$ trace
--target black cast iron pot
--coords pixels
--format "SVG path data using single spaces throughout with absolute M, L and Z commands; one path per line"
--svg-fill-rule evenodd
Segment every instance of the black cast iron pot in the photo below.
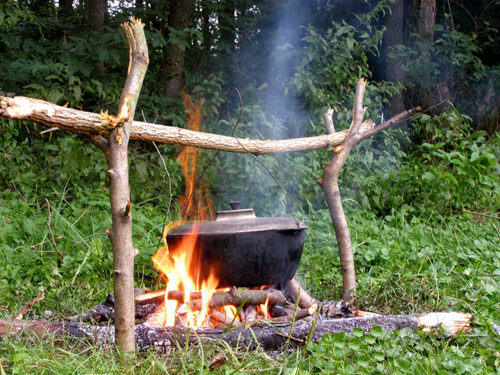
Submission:
M 306 225 L 290 218 L 270 217 L 256 217 L 253 209 L 236 209 L 228 211 L 218 211 L 216 220 L 200 223 L 181 226 L 170 231 L 167 237 L 168 249 L 173 255 L 177 251 L 182 251 L 178 245 L 186 236 L 192 236 L 193 229 L 198 230 L 196 245 L 192 273 L 199 282 L 207 279 L 210 272 L 214 272 L 219 280 L 219 287 L 251 287 L 265 285 L 280 284 L 292 279 L 298 267 L 303 249 Z

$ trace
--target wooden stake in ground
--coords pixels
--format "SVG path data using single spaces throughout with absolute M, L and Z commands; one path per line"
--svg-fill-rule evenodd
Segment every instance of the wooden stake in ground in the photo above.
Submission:
M 142 84 L 149 62 L 147 45 L 142 22 L 134 19 L 130 24 L 126 23 L 122 25 L 129 44 L 130 52 L 129 70 L 120 101 L 119 112 L 117 117 L 105 115 L 107 122 L 103 126 L 112 128 L 110 132 L 107 158 L 109 163 L 110 193 L 112 216 L 112 228 L 107 232 L 112 242 L 115 304 L 115 325 L 116 343 L 123 352 L 135 352 L 135 338 L 134 265 L 135 252 L 132 241 L 132 223 L 127 150 L 131 125 L 133 121 L 135 110 Z M 99 144 L 103 145 L 103 139 L 99 139 Z
M 354 100 L 351 126 L 343 144 L 335 147 L 332 161 L 324 167 L 324 173 L 321 182 L 324 191 L 330 214 L 334 227 L 339 250 L 341 268 L 343 283 L 343 297 L 346 302 L 353 302 L 355 298 L 356 283 L 354 261 L 351 238 L 348 225 L 341 201 L 339 186 L 338 181 L 341 170 L 351 151 L 359 142 L 407 118 L 412 114 L 420 109 L 419 107 L 406 111 L 395 116 L 389 120 L 362 133 L 360 131 L 363 123 L 368 123 L 368 121 L 363 122 L 364 115 L 366 110 L 363 106 L 363 99 L 366 86 L 366 80 L 360 79 L 357 83 Z M 333 111 L 328 111 L 325 115 L 325 121 L 327 132 L 331 133 L 335 132 L 333 121 Z

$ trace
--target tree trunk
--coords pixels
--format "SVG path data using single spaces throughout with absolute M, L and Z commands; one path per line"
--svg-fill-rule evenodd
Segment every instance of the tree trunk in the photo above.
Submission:
M 436 15 L 436 0 L 411 0 L 411 5 L 409 15 L 409 20 L 410 32 L 414 33 L 418 33 L 421 38 L 429 44 L 433 42 L 433 32 L 432 30 L 435 25 Z
M 179 94 L 182 83 L 182 78 L 184 67 L 184 62 L 185 52 L 176 44 L 169 44 L 170 51 L 166 59 L 165 68 L 167 76 L 168 77 L 165 85 L 164 94 L 167 97 L 172 98 L 176 98 Z M 177 31 L 181 31 L 187 28 L 191 25 L 191 18 L 193 6 L 193 0 L 176 0 L 171 2 L 167 25 Z
M 203 40 L 202 44 L 203 54 L 205 59 L 210 56 L 210 52 L 212 45 L 212 34 L 210 28 L 210 8 L 207 1 L 201 4 L 201 12 L 202 30 Z
M 46 12 L 52 9 L 54 9 L 54 5 L 53 0 L 32 0 L 29 4 L 30 9 L 35 12 L 38 13 L 43 12 L 41 13 Z
M 100 30 L 104 25 L 104 17 L 106 10 L 106 0 L 85 0 L 85 18 L 86 24 L 90 30 Z
M 411 0 L 411 5 L 409 11 L 409 31 L 417 35 L 417 39 L 410 37 L 410 45 L 415 46 L 421 55 L 427 55 L 424 60 L 427 58 L 432 59 L 430 48 L 433 42 L 433 27 L 435 26 L 436 14 L 436 0 Z M 418 102 L 425 108 L 430 108 L 436 103 L 432 93 L 436 92 L 438 82 L 434 82 L 429 78 L 423 77 L 422 82 L 418 84 L 408 93 L 407 98 L 410 104 Z M 416 41 L 420 42 L 417 45 Z
M 73 0 L 60 0 L 59 2 L 59 6 L 60 12 L 64 15 L 68 15 L 72 14 L 73 10 Z
M 391 4 L 391 12 L 386 15 L 385 20 L 386 31 L 384 34 L 382 48 L 382 58 L 384 69 L 384 79 L 391 82 L 395 82 L 402 81 L 403 77 L 400 65 L 400 61 L 394 58 L 390 58 L 389 55 L 393 47 L 404 43 L 404 1 L 397 1 Z M 391 98 L 389 106 L 389 116 L 392 116 L 403 111 L 404 109 L 404 101 L 402 92 L 399 92 Z M 401 128 L 407 129 L 407 123 L 405 121 L 398 126 Z
M 225 1 L 221 3 L 218 14 L 218 22 L 220 37 L 219 42 L 221 53 L 225 56 L 231 57 L 231 56 L 234 51 L 236 34 L 235 27 L 235 16 L 236 6 L 235 1 Z

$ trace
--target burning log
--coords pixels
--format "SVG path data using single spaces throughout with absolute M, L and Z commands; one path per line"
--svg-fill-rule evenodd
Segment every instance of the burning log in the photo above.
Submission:
M 299 304 L 298 302 L 299 307 L 303 308 L 307 308 L 311 307 L 315 303 L 317 303 L 317 301 L 307 293 L 298 281 L 294 278 L 286 283 L 285 288 L 292 297 L 294 297 L 294 302 L 299 298 Z
M 228 305 L 236 306 L 237 307 L 243 304 L 252 305 L 258 305 L 263 304 L 268 300 L 270 305 L 283 305 L 286 303 L 286 299 L 281 291 L 275 289 L 263 290 L 239 290 L 234 288 L 227 292 L 216 292 L 213 294 L 209 303 L 209 307 L 216 308 Z M 199 299 L 190 300 L 187 304 L 191 311 L 201 310 L 203 306 L 201 298 Z
M 178 345 L 182 346 L 188 343 L 210 342 L 214 340 L 225 340 L 230 346 L 242 348 L 259 346 L 268 351 L 281 349 L 289 339 L 298 342 L 306 342 L 310 336 L 311 341 L 317 341 L 326 333 L 351 332 L 356 328 L 360 328 L 367 332 L 377 325 L 384 330 L 393 330 L 405 328 L 410 328 L 414 330 L 421 329 L 428 332 L 442 326 L 449 335 L 455 335 L 461 332 L 469 332 L 472 315 L 459 312 L 439 312 L 416 315 L 393 315 L 320 320 L 315 323 L 302 320 L 294 323 L 292 328 L 289 323 L 257 325 L 249 327 L 241 326 L 227 333 L 225 329 L 215 329 L 197 328 L 193 334 L 193 328 L 181 327 L 152 327 L 146 324 L 138 324 L 135 328 L 137 347 L 141 350 L 148 350 L 152 348 L 165 351 Z M 24 333 L 41 336 L 50 335 L 74 337 L 86 339 L 98 345 L 109 345 L 114 343 L 115 335 L 113 326 L 95 326 L 79 323 L 70 323 L 43 321 L 0 320 L 0 336 L 7 335 L 19 336 Z
M 257 316 L 257 309 L 255 305 L 250 305 L 245 308 L 245 315 L 246 321 L 250 322 L 255 320 Z
M 95 322 L 99 323 L 102 322 L 113 321 L 115 316 L 115 300 L 112 294 L 109 293 L 105 301 L 95 306 L 89 311 L 79 315 L 74 316 L 69 319 L 70 323 L 85 322 Z M 152 298 L 147 300 L 141 300 L 139 304 L 136 298 L 135 311 L 135 319 L 144 319 L 155 313 L 163 301 L 157 298 Z
M 313 303 L 312 307 L 299 309 L 295 311 L 287 311 L 287 314 L 282 316 L 273 317 L 272 319 L 265 321 L 276 322 L 288 322 L 292 320 L 296 321 L 315 315 L 318 311 L 318 305 Z

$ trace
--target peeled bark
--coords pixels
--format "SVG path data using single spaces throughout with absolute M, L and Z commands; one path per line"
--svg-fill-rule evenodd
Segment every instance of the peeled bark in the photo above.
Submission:
M 343 297 L 346 302 L 353 302 L 355 299 L 356 282 L 354 260 L 351 237 L 345 213 L 343 209 L 338 181 L 341 170 L 347 159 L 352 149 L 361 141 L 407 118 L 412 114 L 421 108 L 417 107 L 399 114 L 384 123 L 370 129 L 363 133 L 360 132 L 363 119 L 366 108 L 363 107 L 363 99 L 366 86 L 366 80 L 360 79 L 357 84 L 354 99 L 352 121 L 351 126 L 343 144 L 335 148 L 332 161 L 325 166 L 323 177 L 321 181 L 331 218 L 334 226 L 339 252 L 343 283 Z M 332 116 L 332 112 L 325 114 L 327 131 L 334 131 Z

